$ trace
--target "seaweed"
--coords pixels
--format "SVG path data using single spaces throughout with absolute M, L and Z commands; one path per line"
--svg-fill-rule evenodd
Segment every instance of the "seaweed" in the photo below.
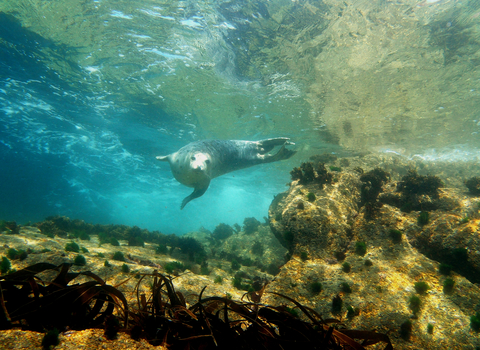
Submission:
M 414 295 L 409 298 L 409 307 L 415 315 L 416 314 L 420 311 L 421 303 L 422 305 L 420 298 L 417 296 Z
M 260 303 L 265 292 L 266 283 L 259 290 L 246 293 L 240 301 L 232 300 L 231 296 L 219 297 L 215 296 L 203 297 L 206 287 L 188 305 L 182 293 L 176 291 L 171 278 L 157 272 L 141 274 L 133 292 L 137 299 L 136 307 L 129 308 L 123 294 L 115 288 L 106 284 L 101 278 L 91 272 L 69 273 L 70 264 L 53 265 L 46 263 L 39 263 L 9 275 L 0 277 L 0 325 L 2 329 L 17 327 L 34 330 L 53 329 L 61 330 L 66 329 L 104 328 L 106 338 L 114 339 L 118 331 L 128 331 L 133 339 L 145 338 L 153 346 L 164 345 L 171 349 L 252 349 L 252 344 L 265 349 L 353 349 L 360 350 L 383 341 L 385 350 L 393 349 L 388 335 L 369 331 L 339 329 L 340 320 L 322 318 L 316 311 L 302 305 L 290 297 L 278 293 L 270 292 L 273 296 L 283 299 L 291 305 L 270 306 Z M 37 275 L 49 271 L 57 271 L 56 277 L 46 286 Z M 79 275 L 93 279 L 80 284 L 68 285 Z M 56 344 L 56 337 L 54 333 L 50 340 L 45 340 L 44 347 Z M 297 317 L 301 311 L 302 318 Z
M 309 258 L 309 256 L 307 252 L 303 251 L 300 254 L 300 259 L 304 262 L 308 260 Z
M 14 221 L 8 221 L 0 220 L 0 233 L 3 232 L 5 232 L 9 234 L 19 234 L 20 232 L 20 226 Z
M 430 323 L 428 323 L 427 326 L 427 333 L 429 334 L 433 334 L 434 329 L 434 325 Z
M 82 266 L 86 265 L 86 258 L 82 255 L 77 255 L 74 260 L 74 265 L 77 265 Z
M 285 306 L 272 306 L 261 304 L 262 297 L 265 293 L 265 286 L 259 291 L 246 293 L 242 301 L 235 301 L 227 297 L 204 297 L 205 287 L 189 307 L 183 295 L 175 290 L 172 279 L 155 271 L 151 274 L 144 274 L 140 279 L 135 289 L 137 296 L 137 309 L 130 312 L 132 328 L 132 336 L 145 338 L 153 345 L 168 345 L 172 349 L 195 349 L 208 348 L 251 349 L 254 343 L 256 348 L 289 350 L 301 348 L 322 349 L 363 349 L 367 346 L 382 342 L 386 344 L 385 350 L 393 349 L 388 336 L 374 332 L 342 329 L 336 329 L 335 325 L 339 324 L 338 320 L 331 319 L 325 320 L 315 311 L 302 305 L 293 299 L 278 293 L 270 293 L 293 304 L 293 307 Z M 151 281 L 151 293 L 149 297 L 141 293 L 141 286 L 147 279 Z M 299 311 L 303 314 L 306 320 L 298 318 Z M 363 345 L 358 344 L 354 339 L 363 341 Z
M 414 285 L 414 287 L 417 293 L 421 294 L 425 294 L 430 288 L 428 284 L 426 282 L 420 281 L 422 282 L 416 282 Z
M 215 240 L 224 240 L 234 234 L 234 230 L 233 229 L 230 225 L 223 223 L 218 224 L 211 235 Z
M 468 189 L 471 195 L 478 196 L 480 195 L 480 178 L 479 176 L 475 176 L 465 181 L 465 185 Z
M 22 261 L 26 259 L 28 256 L 28 252 L 27 252 L 23 250 L 17 250 L 13 248 L 10 248 L 7 252 L 7 257 L 12 260 L 18 260 Z
M 400 335 L 402 338 L 403 339 L 407 341 L 410 339 L 412 331 L 412 322 L 409 320 L 407 320 L 403 322 L 400 327 Z
M 37 263 L 16 272 L 0 277 L 0 329 L 7 329 L 15 326 L 33 330 L 41 331 L 45 328 L 50 329 L 56 328 L 61 330 L 67 327 L 74 329 L 94 328 L 102 325 L 106 317 L 114 312 L 115 308 L 118 308 L 125 328 L 128 324 L 128 306 L 125 297 L 115 288 L 106 284 L 99 276 L 88 271 L 75 273 L 69 272 L 71 264 L 64 263 L 57 266 L 49 263 Z M 47 285 L 36 275 L 49 271 L 57 271 L 56 277 Z M 78 284 L 68 284 L 79 276 L 84 276 L 93 280 Z
M 333 297 L 332 301 L 331 310 L 332 314 L 337 315 L 339 315 L 341 312 L 343 304 L 343 301 L 340 295 L 337 294 L 337 295 Z
M 357 241 L 355 244 L 355 253 L 358 255 L 363 256 L 365 255 L 367 250 L 366 243 L 362 241 Z
M 453 279 L 449 278 L 447 278 L 443 283 L 443 290 L 445 294 L 451 294 L 453 291 L 455 285 L 455 281 Z
M 115 251 L 112 257 L 113 260 L 120 261 L 124 262 L 125 260 L 124 254 L 122 252 L 118 251 L 116 253 Z
M 248 235 L 254 233 L 258 228 L 261 224 L 256 218 L 252 217 L 249 217 L 244 219 L 243 226 L 244 233 Z
M 426 211 L 421 211 L 417 219 L 417 222 L 419 226 L 423 226 L 428 224 L 429 222 L 429 213 Z
M 58 329 L 54 328 L 53 329 L 47 332 L 44 336 L 41 343 L 42 347 L 42 348 L 47 350 L 50 349 L 50 346 L 55 346 L 59 344 L 60 343 L 59 338 L 59 333 Z
M 419 175 L 415 169 L 410 169 L 407 173 L 397 185 L 397 191 L 401 192 L 404 196 L 409 197 L 416 195 L 428 195 L 434 198 L 438 198 L 439 194 L 438 190 L 444 186 L 443 181 L 439 177 L 430 175 L 425 176 Z
M 5 274 L 9 272 L 11 268 L 11 264 L 10 260 L 6 257 L 2 257 L 0 265 L 0 270 L 1 274 Z
M 317 295 L 322 291 L 322 287 L 323 288 L 321 283 L 317 281 L 313 282 L 312 282 L 308 285 L 308 289 L 313 295 Z
M 342 292 L 347 293 L 352 293 L 352 290 L 350 286 L 347 282 L 342 282 L 340 286 Z
M 263 256 L 264 252 L 264 247 L 262 243 L 258 241 L 255 241 L 251 248 L 251 253 L 258 256 Z
M 400 230 L 394 229 L 390 229 L 389 231 L 389 235 L 392 240 L 392 242 L 396 243 L 400 243 L 402 240 L 402 233 Z
M 349 273 L 351 271 L 351 267 L 350 263 L 346 262 L 345 261 L 342 265 L 342 270 L 347 273 Z
M 333 175 L 327 171 L 324 163 L 319 163 L 315 164 L 311 162 L 301 163 L 300 168 L 296 167 L 290 172 L 292 180 L 294 181 L 298 180 L 300 184 L 305 185 L 305 184 L 314 183 L 318 185 L 322 188 L 326 184 L 332 183 L 333 179 Z
M 78 244 L 74 242 L 70 242 L 65 245 L 65 251 L 73 252 L 78 253 L 80 250 L 80 248 Z
M 204 262 L 207 258 L 207 254 L 202 244 L 194 238 L 190 237 L 180 237 L 177 241 L 177 246 L 181 251 L 182 253 L 187 255 L 189 260 L 196 262 L 200 264 Z M 227 225 L 230 229 L 232 228 Z
M 451 273 L 453 266 L 449 264 L 445 263 L 440 263 L 438 269 L 440 274 L 447 276 L 449 276 Z
M 164 268 L 166 273 L 171 274 L 179 274 L 177 273 L 182 272 L 185 270 L 185 266 L 181 263 L 176 261 L 172 261 L 165 264 Z
M 307 195 L 307 200 L 312 203 L 315 202 L 316 198 L 316 196 L 313 192 L 309 192 Z
M 480 312 L 477 312 L 475 315 L 470 317 L 470 325 L 473 331 L 480 332 Z
M 378 196 L 382 192 L 382 188 L 384 183 L 390 179 L 390 174 L 379 168 L 376 168 L 360 176 L 360 181 L 362 182 L 361 191 L 361 197 L 360 206 L 365 206 L 365 215 L 367 219 L 373 219 L 376 215 L 378 211 L 382 206 L 382 203 L 377 200 Z

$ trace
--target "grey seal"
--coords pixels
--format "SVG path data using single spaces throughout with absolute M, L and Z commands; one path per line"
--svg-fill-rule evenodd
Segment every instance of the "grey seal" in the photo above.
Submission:
M 173 174 L 176 180 L 186 186 L 194 188 L 194 191 L 182 201 L 181 210 L 190 201 L 203 195 L 208 188 L 211 180 L 226 173 L 260 164 L 273 162 L 290 158 L 297 152 L 290 150 L 285 147 L 285 145 L 295 145 L 288 138 L 283 137 L 254 141 L 232 140 L 206 140 L 193 142 L 188 144 L 177 151 L 166 156 L 157 156 L 156 159 L 169 162 Z M 267 154 L 277 146 L 281 146 L 280 150 L 274 154 Z

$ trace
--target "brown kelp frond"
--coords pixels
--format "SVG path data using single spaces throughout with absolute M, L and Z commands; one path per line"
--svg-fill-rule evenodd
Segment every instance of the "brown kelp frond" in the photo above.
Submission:
M 246 295 L 248 300 L 235 301 L 225 297 L 205 296 L 206 286 L 189 306 L 182 293 L 176 291 L 171 278 L 155 271 L 150 274 L 141 274 L 135 289 L 137 297 L 137 308 L 129 310 L 124 295 L 114 287 L 108 285 L 98 276 L 90 272 L 69 273 L 70 264 L 53 265 L 49 264 L 37 264 L 12 274 L 0 277 L 0 328 L 19 327 L 40 330 L 51 328 L 64 329 L 68 327 L 75 329 L 98 327 L 111 324 L 110 333 L 115 334 L 119 327 L 115 323 L 115 308 L 123 318 L 125 329 L 130 322 L 128 329 L 133 338 L 144 338 L 154 345 L 163 345 L 171 349 L 209 349 L 214 348 L 240 350 L 253 348 L 273 350 L 322 349 L 346 349 L 363 350 L 367 346 L 382 342 L 387 344 L 385 350 L 393 349 L 387 335 L 372 332 L 342 329 L 340 321 L 333 319 L 325 320 L 314 310 L 304 306 L 292 298 L 278 293 L 271 293 L 293 304 L 293 309 L 286 306 L 271 306 L 260 303 L 266 289 Z M 39 280 L 37 275 L 48 270 L 57 271 L 55 278 L 47 286 Z M 68 284 L 80 274 L 93 280 L 78 284 Z M 304 314 L 298 317 L 298 310 Z
M 0 328 L 3 329 L 18 326 L 29 329 L 40 330 L 51 328 L 63 329 L 67 326 L 71 328 L 86 328 L 100 326 L 107 316 L 112 314 L 116 306 L 123 314 L 125 328 L 127 326 L 128 308 L 127 302 L 123 294 L 113 287 L 108 285 L 98 276 L 90 272 L 68 273 L 71 264 L 62 264 L 57 266 L 45 263 L 33 265 L 14 273 L 0 277 L 1 299 L 3 318 L 0 314 Z M 55 278 L 47 286 L 39 285 L 36 281 L 38 274 L 48 270 L 59 271 Z M 80 275 L 88 276 L 94 280 L 79 284 L 69 285 L 69 283 Z
M 295 300 L 279 293 L 272 293 L 294 304 L 296 309 L 301 311 L 309 321 L 304 321 L 292 312 L 290 308 L 283 306 L 270 306 L 259 303 L 266 289 L 247 294 L 248 301 L 236 301 L 223 297 L 204 297 L 206 288 L 202 289 L 191 306 L 187 305 L 181 293 L 176 292 L 171 279 L 156 272 L 142 275 L 136 287 L 138 306 L 138 310 L 131 310 L 131 323 L 136 334 L 140 334 L 154 345 L 167 344 L 170 349 L 214 348 L 251 349 L 253 343 L 257 349 L 296 349 L 300 348 L 317 349 L 346 349 L 363 350 L 367 346 L 381 341 L 387 343 L 386 350 L 392 349 L 388 336 L 372 332 L 355 331 L 351 333 L 335 327 L 341 326 L 340 320 L 325 320 L 315 311 L 302 305 Z M 149 297 L 140 292 L 142 283 L 146 282 L 148 277 L 152 280 Z M 363 345 L 353 339 L 363 339 Z

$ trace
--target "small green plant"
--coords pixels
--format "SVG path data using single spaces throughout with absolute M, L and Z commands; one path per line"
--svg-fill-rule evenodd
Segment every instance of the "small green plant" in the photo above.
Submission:
M 74 242 L 69 242 L 71 243 L 67 243 L 65 247 L 65 251 L 68 251 L 78 253 L 80 250 L 80 248 L 78 244 Z
M 258 256 L 263 256 L 264 252 L 264 247 L 262 243 L 258 241 L 255 241 L 251 248 L 251 253 Z
M 430 288 L 428 284 L 425 282 L 416 282 L 414 285 L 414 287 L 417 293 L 421 294 L 425 294 Z
M 332 304 L 331 308 L 332 314 L 337 315 L 341 313 L 342 308 L 343 304 L 343 301 L 340 295 L 336 295 L 332 300 Z
M 129 273 L 130 271 L 130 269 L 128 265 L 124 263 L 121 268 L 121 271 L 124 273 Z
M 310 202 L 315 202 L 316 198 L 315 194 L 311 192 L 310 191 L 307 195 L 307 200 Z
M 0 270 L 1 274 L 5 274 L 9 272 L 11 268 L 11 264 L 10 260 L 6 257 L 2 257 L 2 259 L 0 265 Z
M 124 262 L 125 260 L 124 254 L 122 252 L 118 251 L 114 253 L 112 257 L 113 260 L 120 261 Z
M 200 272 L 201 275 L 209 275 L 211 272 L 211 270 L 209 269 L 207 261 L 203 261 L 205 262 L 202 262 Z
M 104 258 L 105 256 L 105 254 L 100 252 L 96 254 L 98 255 L 97 256 L 100 258 Z
M 363 256 L 365 255 L 367 250 L 366 243 L 361 241 L 357 241 L 355 245 L 355 253 L 358 255 Z
M 104 266 L 107 267 L 111 267 L 112 266 L 107 259 L 106 261 L 105 259 Z
M 419 297 L 414 295 L 409 298 L 409 307 L 415 315 L 416 314 L 420 311 L 421 304 L 421 301 Z
M 353 317 L 358 315 L 359 314 L 358 310 L 357 310 L 351 306 L 348 306 L 347 309 L 347 317 L 349 318 L 353 318 Z
M 429 334 L 433 334 L 434 326 L 433 324 L 429 323 L 427 325 L 427 333 Z
M 465 224 L 469 222 L 470 220 L 471 219 L 467 216 L 466 216 L 460 220 L 459 223 L 461 224 Z
M 118 240 L 114 237 L 110 237 L 112 238 L 109 238 L 108 243 L 109 243 L 113 246 L 120 246 L 120 244 Z
M 279 268 L 278 264 L 276 264 L 272 262 L 268 265 L 266 270 L 267 272 L 268 273 L 275 276 L 276 275 L 280 272 L 280 268 Z
M 417 219 L 417 222 L 419 226 L 423 226 L 428 224 L 429 222 L 429 213 L 425 211 L 421 211 Z
M 352 291 L 352 290 L 350 286 L 347 282 L 342 282 L 340 286 L 342 291 L 346 293 L 351 293 Z
M 341 172 L 342 170 L 342 168 L 340 167 L 335 166 L 331 166 L 329 167 L 331 171 Z
M 297 309 L 295 308 L 285 307 L 285 311 L 286 311 L 292 315 L 293 316 L 298 318 L 299 317 L 299 313 Z
M 439 268 L 439 272 L 443 275 L 447 276 L 450 275 L 451 272 L 453 267 L 452 266 L 452 265 L 444 263 L 440 263 Z
M 220 276 L 216 276 L 214 280 L 214 283 L 221 284 L 223 283 L 223 278 Z
M 342 265 L 342 270 L 347 273 L 349 273 L 351 270 L 351 266 L 348 262 L 344 262 Z
M 369 259 L 366 259 L 364 263 L 365 266 L 369 267 L 373 266 L 373 262 Z
M 480 312 L 477 312 L 476 315 L 470 317 L 470 325 L 473 331 L 480 332 Z
M 159 254 L 164 255 L 168 254 L 168 247 L 166 245 L 162 244 L 161 244 L 156 247 L 156 254 Z
M 389 232 L 390 237 L 394 243 L 400 243 L 402 240 L 402 232 L 399 230 L 395 229 L 391 229 Z
M 82 252 L 85 253 L 89 253 L 89 250 L 86 248 L 82 246 L 81 249 Z
M 77 255 L 74 260 L 74 264 L 77 265 L 82 266 L 86 265 L 86 258 L 82 255 Z
M 346 256 L 346 254 L 344 252 L 338 251 L 334 253 L 334 257 L 339 261 L 341 261 L 345 260 Z
M 240 265 L 236 260 L 233 260 L 231 263 L 231 269 L 235 271 L 239 270 L 241 266 Z
M 455 281 L 453 279 L 449 278 L 447 278 L 443 283 L 443 290 L 445 294 L 449 294 L 452 293 L 455 285 Z
M 308 285 L 308 290 L 314 295 L 318 295 L 322 290 L 322 284 L 320 282 L 316 281 L 311 283 Z
M 410 339 L 412 331 L 412 324 L 410 320 L 407 320 L 401 324 L 400 329 L 400 335 L 403 339 L 407 341 Z
M 7 257 L 12 260 L 18 260 L 22 261 L 26 259 L 28 257 L 28 253 L 26 251 L 22 250 L 17 250 L 13 248 L 10 248 L 7 252 Z
M 59 331 L 55 328 L 46 333 L 43 338 L 41 344 L 43 349 L 47 350 L 50 349 L 50 346 L 56 346 L 60 343 L 59 338 Z
M 164 268 L 166 273 L 168 274 L 172 274 L 173 272 L 177 270 L 180 271 L 184 271 L 185 269 L 184 265 L 181 263 L 176 261 L 172 261 L 165 264 Z
M 308 253 L 304 251 L 303 250 L 300 254 L 300 259 L 304 262 L 309 259 Z

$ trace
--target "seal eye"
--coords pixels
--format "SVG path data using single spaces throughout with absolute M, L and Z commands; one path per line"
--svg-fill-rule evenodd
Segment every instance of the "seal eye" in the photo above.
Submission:
M 191 160 L 193 161 L 196 160 L 195 156 L 191 156 Z
M 208 159 L 206 160 L 205 161 L 206 164 L 210 164 L 210 160 Z

